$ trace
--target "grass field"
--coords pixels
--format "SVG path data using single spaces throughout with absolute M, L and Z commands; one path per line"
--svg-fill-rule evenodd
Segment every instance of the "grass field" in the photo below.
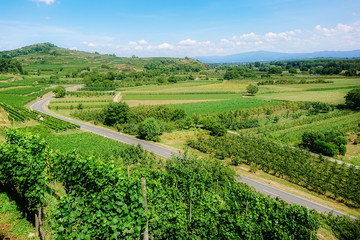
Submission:
M 88 155 L 93 155 L 101 158 L 106 161 L 113 160 L 117 161 L 120 153 L 127 145 L 124 144 L 117 141 L 113 140 L 94 134 L 88 132 L 84 132 L 80 130 L 71 130 L 61 133 L 55 133 L 47 128 L 43 126 L 33 126 L 35 127 L 24 128 L 24 130 L 37 134 L 44 138 L 51 148 L 63 152 L 68 152 L 74 150 L 81 154 Z
M 109 104 L 111 102 L 113 102 L 113 99 L 115 95 L 107 95 L 105 96 L 93 96 L 85 97 L 67 96 L 63 97 L 65 98 L 53 99 L 51 100 L 49 105 L 49 109 L 54 110 L 75 109 L 81 104 L 83 109 L 95 109 L 102 108 Z
M 31 224 L 22 216 L 22 212 L 15 200 L 10 197 L 4 190 L 3 188 L 0 188 L 0 239 L 32 239 L 31 236 L 35 236 L 35 228 L 31 226 Z M 35 237 L 32 238 L 35 239 Z
M 227 111 L 228 110 L 234 110 L 254 108 L 260 107 L 268 105 L 280 105 L 282 101 L 268 101 L 259 99 L 252 97 L 245 98 L 240 98 L 236 99 L 219 101 L 205 102 L 194 103 L 182 104 L 175 104 L 171 106 L 184 108 L 187 114 L 190 116 L 194 114 L 207 114 Z
M 307 131 L 325 131 L 336 130 L 353 131 L 357 129 L 360 118 L 360 112 L 355 112 L 344 116 L 329 118 L 331 119 L 326 119 L 321 121 L 317 121 L 310 124 L 306 124 L 301 126 L 297 126 L 282 130 L 271 133 L 272 136 L 279 139 L 284 142 L 293 143 L 297 144 L 301 142 L 301 138 L 303 133 Z
M 315 84 L 298 84 L 276 85 L 268 85 L 260 86 L 259 97 L 260 98 L 268 100 L 276 100 L 299 101 L 317 101 L 324 102 L 332 104 L 341 104 L 345 103 L 344 97 L 348 91 L 354 88 L 360 88 L 360 78 L 340 78 L 338 77 L 333 79 L 324 79 L 333 81 L 333 83 Z
M 194 94 L 166 94 L 140 95 L 132 95 L 134 94 L 126 95 L 122 96 L 122 100 L 194 100 L 215 99 L 235 99 L 242 98 L 242 94 L 224 94 L 218 93 L 220 94 L 202 93 L 198 93 Z
M 120 90 L 124 96 L 129 95 L 141 95 L 154 95 L 159 94 L 163 95 L 176 94 L 203 94 L 220 93 L 227 94 L 244 93 L 247 85 L 246 81 L 241 83 L 238 81 L 225 82 L 221 82 L 216 80 L 195 80 L 193 81 L 189 81 L 172 84 L 157 86 L 152 85 L 135 87 L 127 88 L 121 88 Z

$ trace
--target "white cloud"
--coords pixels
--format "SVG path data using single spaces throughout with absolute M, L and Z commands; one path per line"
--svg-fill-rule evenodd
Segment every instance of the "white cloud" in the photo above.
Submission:
M 143 50 L 143 47 L 141 46 L 136 46 L 135 49 L 138 50 Z
M 34 2 L 41 3 L 41 2 L 47 4 L 45 5 L 49 5 L 56 2 L 54 1 L 56 0 L 31 0 Z
M 144 45 L 148 44 L 146 40 L 139 40 L 138 43 L 142 45 Z
M 72 48 L 68 48 L 71 50 L 77 50 L 77 47 L 70 47 Z
M 131 41 L 127 43 L 129 44 L 127 45 L 137 45 L 137 42 L 133 41 Z
M 157 46 L 158 49 L 172 49 L 175 47 L 168 43 L 164 43 Z
M 336 28 L 341 31 L 348 33 L 352 31 L 353 29 L 354 28 L 350 26 L 345 24 L 338 24 Z
M 198 42 L 195 40 L 193 40 L 189 38 L 188 38 L 184 40 L 182 40 L 177 44 L 182 45 L 194 45 Z
M 87 46 L 90 47 L 96 47 L 99 45 L 94 43 L 89 43 L 85 41 L 83 41 L 82 44 Z

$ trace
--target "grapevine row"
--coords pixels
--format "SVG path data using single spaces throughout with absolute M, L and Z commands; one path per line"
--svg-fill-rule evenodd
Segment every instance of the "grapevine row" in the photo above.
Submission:
M 25 109 L 21 110 L 18 110 L 4 103 L 0 103 L 0 107 L 2 107 L 5 111 L 9 113 L 9 117 L 11 120 L 18 121 L 24 121 L 29 119 L 29 118 L 33 119 L 46 126 L 56 131 L 63 131 L 68 129 L 72 129 L 79 128 L 80 126 L 51 116 L 37 111 L 29 111 Z
M 258 194 L 243 184 L 236 183 L 233 172 L 217 160 L 201 160 L 186 155 L 168 160 L 165 166 L 152 156 L 143 151 L 140 147 L 131 147 L 122 154 L 123 162 L 133 166 L 131 177 L 123 168 L 117 169 L 93 157 L 84 157 L 74 152 L 66 154 L 44 150 L 44 142 L 36 137 L 30 138 L 17 132 L 7 137 L 7 142 L 0 146 L 0 154 L 8 156 L 14 162 L 23 161 L 24 154 L 9 154 L 11 149 L 18 151 L 21 146 L 25 146 L 24 150 L 41 157 L 33 159 L 32 155 L 27 156 L 29 160 L 40 160 L 44 166 L 36 168 L 41 172 L 40 176 L 48 175 L 42 180 L 55 179 L 62 182 L 65 187 L 67 194 L 60 199 L 52 216 L 55 239 L 141 239 L 146 226 L 148 226 L 149 237 L 159 239 L 295 239 L 317 239 L 316 234 L 319 224 L 317 217 L 305 207 L 293 205 Z M 139 177 L 146 177 L 147 206 L 148 210 L 146 215 L 143 195 Z M 35 179 L 32 175 L 40 172 L 27 171 L 16 171 L 17 179 Z M 9 172 L 13 170 L 7 161 L 0 161 L 0 169 L 6 167 Z M 37 185 L 37 194 L 45 191 L 46 185 Z
M 212 153 L 220 159 L 229 158 L 236 164 L 243 162 L 247 164 L 256 165 L 266 172 L 286 179 L 292 182 L 317 192 L 328 195 L 334 198 L 339 198 L 360 208 L 360 193 L 359 189 L 360 175 L 360 170 L 353 167 L 349 167 L 344 164 L 342 165 L 325 160 L 314 159 L 307 153 L 298 149 L 282 144 L 274 140 L 259 136 L 256 136 L 244 133 L 237 135 L 230 135 L 222 137 L 199 138 L 198 140 L 192 140 L 188 142 L 190 146 L 206 153 Z

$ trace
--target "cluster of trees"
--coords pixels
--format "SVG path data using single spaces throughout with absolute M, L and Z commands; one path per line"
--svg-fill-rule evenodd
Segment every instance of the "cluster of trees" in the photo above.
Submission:
M 151 60 L 151 62 L 143 66 L 147 70 L 158 70 L 162 73 L 169 73 L 188 72 L 186 73 L 193 72 L 199 72 L 204 69 L 205 65 L 195 60 L 187 59 L 183 62 L 178 60 L 178 59 L 165 58 L 161 58 L 155 59 L 157 58 Z
M 227 69 L 224 75 L 224 79 L 228 80 L 242 78 L 249 78 L 256 77 L 255 73 L 250 69 L 244 66 L 236 66 L 238 67 L 234 67 Z
M 287 84 L 285 85 L 292 84 L 315 84 L 320 83 L 318 84 L 325 83 L 333 83 L 333 81 L 325 80 L 322 79 L 312 80 L 307 81 L 304 79 L 298 81 L 290 79 L 278 79 L 274 80 L 268 80 L 262 81 L 257 83 L 257 85 L 280 85 Z
M 338 74 L 345 70 L 355 69 L 356 70 L 360 70 L 360 59 L 315 59 L 313 60 L 299 60 L 277 61 L 272 61 L 268 63 L 270 65 L 279 66 L 286 70 L 294 69 L 298 69 L 303 72 L 308 72 L 314 74 Z M 266 66 L 266 64 L 258 63 L 262 66 Z
M 112 126 L 123 132 L 136 135 L 143 139 L 157 141 L 162 132 L 175 130 L 176 129 L 185 129 L 191 127 L 193 124 L 193 119 L 187 116 L 184 109 L 180 108 L 175 108 L 165 105 L 158 105 L 154 106 L 146 105 L 142 105 L 130 108 L 125 102 L 114 103 L 112 102 L 107 105 L 102 111 L 88 111 L 82 110 L 72 113 L 73 116 L 86 121 L 95 120 L 108 126 Z
M 12 59 L 0 58 L 0 73 L 21 73 L 22 75 L 23 71 L 22 64 L 18 61 L 14 59 Z
M 48 43 L 41 43 L 39 44 L 35 44 L 28 46 L 13 50 L 5 51 L 0 52 L 0 57 L 9 58 L 15 57 L 21 55 L 27 55 L 33 53 L 39 52 L 48 53 L 56 47 L 54 44 Z
M 307 153 L 301 150 L 262 136 L 258 136 L 246 133 L 239 133 L 238 135 L 228 134 L 226 136 L 218 137 L 201 138 L 189 141 L 190 146 L 206 153 L 211 153 L 220 159 L 229 158 L 235 164 L 244 163 L 249 164 L 255 168 L 259 168 L 271 174 L 285 179 L 314 191 L 334 197 L 341 198 L 345 201 L 357 207 L 360 207 L 360 193 L 357 188 L 358 183 L 360 179 L 360 170 L 353 167 L 350 167 L 326 160 L 313 158 Z
M 335 156 L 336 154 L 345 155 L 346 151 L 347 151 L 346 147 L 347 141 L 345 137 L 343 132 L 333 130 L 333 131 L 322 132 L 316 131 L 304 132 L 302 136 L 302 141 L 301 146 L 306 148 L 313 152 L 321 154 L 328 156 Z
M 40 158 L 48 167 L 46 171 L 42 168 L 42 176 L 46 177 L 44 182 L 56 180 L 64 185 L 66 194 L 57 201 L 56 207 L 51 216 L 53 222 L 52 229 L 55 239 L 141 239 L 145 233 L 149 238 L 170 239 L 270 239 L 276 236 L 280 239 L 289 239 L 295 237 L 299 239 L 317 239 L 316 233 L 319 227 L 318 217 L 303 206 L 289 205 L 283 201 L 269 198 L 254 192 L 247 185 L 235 182 L 234 172 L 217 160 L 202 160 L 186 155 L 175 157 L 163 163 L 137 147 L 129 147 L 122 155 L 124 166 L 117 169 L 97 158 L 81 156 L 75 152 L 65 154 L 48 150 L 46 158 Z M 28 139 L 21 133 L 14 134 L 18 141 L 8 141 L 0 146 L 0 154 L 7 154 L 7 148 L 30 153 L 29 155 L 12 154 L 7 158 L 1 158 L 0 167 L 6 166 L 9 161 L 22 161 L 36 157 L 31 150 L 40 144 L 48 149 L 39 138 Z M 18 178 L 37 179 L 37 172 L 27 171 L 17 171 Z M 37 192 L 46 191 L 47 185 L 37 186 Z M 22 147 L 24 140 L 26 144 Z
M 356 109 L 360 108 L 360 89 L 354 89 L 350 91 L 349 91 L 345 97 L 345 103 L 348 108 L 352 109 Z
M 292 74 L 296 74 L 300 72 L 304 73 L 324 75 L 329 75 L 340 74 L 344 71 L 345 76 L 356 76 L 360 75 L 359 71 L 360 71 L 360 59 L 317 59 L 315 60 L 299 60 L 281 61 L 259 62 L 249 63 L 236 66 L 233 66 L 237 64 L 229 64 L 223 65 L 213 64 L 214 68 L 226 70 L 224 77 L 224 79 L 236 79 L 250 77 L 256 77 L 255 72 L 257 71 L 262 72 L 266 72 L 267 74 L 261 76 L 266 77 L 270 77 L 271 74 L 282 74 L 285 70 Z

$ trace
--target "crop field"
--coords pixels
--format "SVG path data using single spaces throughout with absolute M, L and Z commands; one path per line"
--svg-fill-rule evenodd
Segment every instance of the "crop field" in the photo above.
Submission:
M 279 101 L 268 101 L 254 98 L 251 97 L 241 98 L 230 100 L 214 101 L 194 103 L 180 104 L 176 104 L 172 106 L 176 107 L 180 107 L 185 109 L 186 113 L 190 116 L 194 114 L 207 114 L 223 112 L 229 110 L 233 110 L 248 109 L 261 107 L 271 105 L 279 105 L 283 102 Z
M 360 79 L 356 78 L 345 79 L 341 78 L 336 78 L 334 79 L 325 79 L 333 81 L 333 83 L 315 84 L 302 84 L 280 85 L 268 85 L 260 86 L 259 97 L 260 98 L 268 100 L 275 100 L 298 101 L 318 101 L 327 103 L 332 104 L 343 104 L 345 101 L 344 97 L 348 91 L 354 88 L 360 88 Z
M 334 116 L 328 119 L 320 120 L 309 124 L 305 124 L 300 126 L 296 126 L 286 129 L 277 131 L 270 134 L 274 137 L 280 139 L 284 142 L 295 143 L 297 144 L 301 142 L 301 138 L 302 134 L 306 131 L 316 131 L 343 130 L 347 132 L 350 131 L 354 131 L 357 129 L 360 117 L 360 113 L 359 112 L 355 113 L 350 113 L 344 116 L 340 116 L 336 117 Z
M 75 150 L 80 154 L 89 155 L 93 155 L 97 157 L 101 157 L 103 159 L 112 160 L 116 162 L 119 161 L 119 155 L 122 150 L 126 148 L 127 145 L 114 140 L 110 139 L 94 134 L 88 132 L 84 132 L 80 130 L 72 130 L 60 133 L 56 133 L 43 126 L 35 126 L 33 127 L 27 127 L 22 130 L 36 134 L 37 134 L 44 138 L 51 148 L 55 150 L 59 150 L 63 152 L 67 152 Z
M 190 81 L 173 84 L 163 85 L 161 87 L 152 85 L 127 88 L 121 88 L 120 91 L 125 95 L 155 95 L 159 94 L 163 95 L 172 94 L 178 94 L 182 95 L 187 94 L 226 94 L 245 93 L 247 84 L 237 82 L 239 81 L 231 82 L 227 82 L 223 83 L 219 81 L 209 80 L 193 80 L 195 81 Z
M 49 105 L 49 109 L 59 111 L 57 110 L 62 110 L 85 109 L 99 109 L 104 107 L 110 103 L 111 102 L 113 102 L 114 95 L 94 96 L 87 96 L 89 97 L 81 96 L 79 97 L 70 95 L 60 99 L 52 99 Z

